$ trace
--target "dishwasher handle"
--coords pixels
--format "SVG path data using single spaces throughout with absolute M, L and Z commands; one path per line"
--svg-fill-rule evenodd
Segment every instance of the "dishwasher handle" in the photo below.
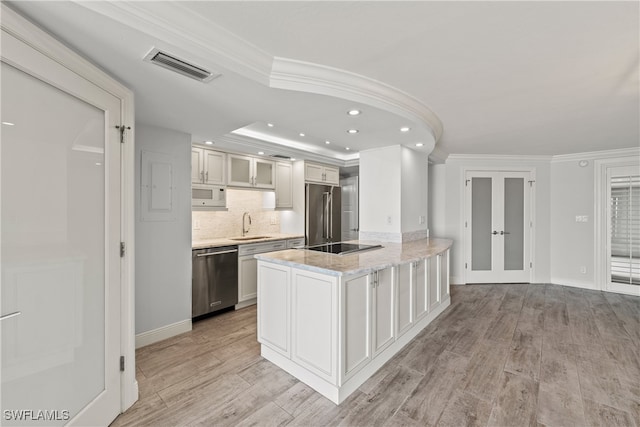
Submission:
M 231 250 L 227 250 L 214 252 L 210 252 L 201 254 L 197 254 L 196 257 L 204 257 L 217 255 L 231 253 L 237 253 L 238 251 L 237 249 L 233 249 Z

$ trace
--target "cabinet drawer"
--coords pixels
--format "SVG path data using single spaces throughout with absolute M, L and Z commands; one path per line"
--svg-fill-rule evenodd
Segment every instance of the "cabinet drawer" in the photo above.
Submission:
M 295 248 L 300 246 L 304 246 L 305 242 L 305 238 L 303 237 L 299 238 L 291 239 L 287 240 L 287 244 L 286 247 L 290 249 L 291 248 Z
M 256 254 L 260 253 L 276 251 L 286 249 L 286 240 L 279 240 L 281 241 L 258 243 L 254 244 L 240 245 L 239 248 L 239 256 Z

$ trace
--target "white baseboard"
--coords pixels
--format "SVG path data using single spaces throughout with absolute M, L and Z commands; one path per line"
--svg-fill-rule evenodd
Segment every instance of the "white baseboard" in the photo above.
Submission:
M 257 303 L 257 298 L 253 298 L 248 300 L 240 302 L 239 303 L 235 305 L 235 310 L 238 310 L 249 306 L 254 305 Z
M 180 334 L 192 330 L 192 319 L 187 319 L 182 321 L 171 324 L 135 335 L 135 345 L 136 349 Z
M 581 282 L 570 280 L 560 279 L 556 279 L 552 278 L 550 282 L 553 284 L 557 285 L 573 287 L 585 289 L 598 291 L 602 290 L 593 283 L 585 282 Z

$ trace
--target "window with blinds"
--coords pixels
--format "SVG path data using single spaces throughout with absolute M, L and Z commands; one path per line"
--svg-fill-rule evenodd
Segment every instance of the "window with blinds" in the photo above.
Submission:
M 610 269 L 612 282 L 634 285 L 640 285 L 640 176 L 612 176 L 610 182 L 611 187 L 610 210 L 610 244 L 611 250 Z

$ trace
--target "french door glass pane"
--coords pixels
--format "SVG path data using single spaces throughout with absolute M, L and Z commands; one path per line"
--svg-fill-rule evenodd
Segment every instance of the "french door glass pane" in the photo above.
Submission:
M 1 241 L 2 315 L 17 311 L 22 314 L 2 321 L 1 352 L 2 356 L 1 403 L 5 426 L 13 423 L 6 419 L 6 411 L 33 411 L 31 417 L 44 416 L 46 420 L 34 420 L 34 425 L 63 425 L 104 390 L 105 366 L 105 174 L 104 162 L 105 120 L 104 112 L 2 62 L 2 71 L 1 212 Z
M 472 245 L 471 269 L 475 271 L 486 271 L 492 269 L 492 262 L 491 258 L 492 252 L 492 179 L 485 177 L 472 177 L 471 215 Z
M 504 187 L 504 270 L 524 270 L 524 264 L 524 178 L 505 178 Z
M 634 285 L 640 285 L 640 176 L 612 176 L 611 181 L 610 217 L 611 258 L 610 262 L 612 282 Z

